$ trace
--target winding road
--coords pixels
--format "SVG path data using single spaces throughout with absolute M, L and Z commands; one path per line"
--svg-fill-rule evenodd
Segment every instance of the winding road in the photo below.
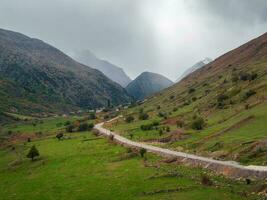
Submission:
M 257 166 L 253 165 L 245 166 L 238 163 L 234 161 L 221 161 L 210 158 L 195 155 L 176 151 L 158 147 L 138 142 L 133 141 L 119 135 L 103 127 L 104 123 L 96 124 L 94 128 L 104 135 L 107 136 L 113 135 L 113 140 L 119 143 L 132 148 L 144 148 L 149 152 L 157 154 L 166 157 L 175 158 L 181 163 L 192 166 L 200 167 L 204 168 L 209 169 L 219 174 L 222 174 L 230 177 L 239 178 L 248 178 L 263 179 L 267 178 L 267 166 Z M 108 122 L 118 119 L 120 116 L 113 119 Z

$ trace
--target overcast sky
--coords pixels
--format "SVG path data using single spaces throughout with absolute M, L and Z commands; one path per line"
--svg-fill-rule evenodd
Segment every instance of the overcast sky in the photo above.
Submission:
M 89 49 L 99 57 L 107 60 L 121 67 L 133 78 L 143 71 L 150 71 L 160 73 L 175 81 L 186 69 L 205 57 L 215 58 L 228 51 L 267 31 L 267 0 L 0 0 L 0 27 L 6 29 L 20 32 L 32 37 L 38 38 L 68 53 L 85 49 Z

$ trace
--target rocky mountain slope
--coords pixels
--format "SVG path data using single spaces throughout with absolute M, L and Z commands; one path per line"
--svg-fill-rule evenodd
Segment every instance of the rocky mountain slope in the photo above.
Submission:
M 31 38 L 19 33 L 0 29 L 0 97 L 0 110 L 9 111 L 33 112 L 44 111 L 49 111 L 53 112 L 84 108 L 93 108 L 105 106 L 109 100 L 114 104 L 118 104 L 130 101 L 130 98 L 122 87 L 112 81 L 99 71 L 79 63 L 69 57 L 62 52 L 40 40 Z
M 107 61 L 97 58 L 91 51 L 87 50 L 84 51 L 74 53 L 73 58 L 81 63 L 91 67 L 99 70 L 104 73 L 107 77 L 119 84 L 123 87 L 125 87 L 132 81 L 124 71 L 123 69 Z
M 211 58 L 205 58 L 205 59 L 198 62 L 194 65 L 185 71 L 181 76 L 182 77 L 180 77 L 175 81 L 178 82 L 188 75 L 192 73 L 198 69 L 199 69 L 204 66 L 208 64 L 213 61 Z
M 159 74 L 154 73 L 150 72 L 144 72 L 141 74 L 126 87 L 126 89 L 130 95 L 139 100 L 141 100 L 148 96 L 152 94 L 168 87 L 172 85 L 173 83 L 172 81 L 165 77 Z

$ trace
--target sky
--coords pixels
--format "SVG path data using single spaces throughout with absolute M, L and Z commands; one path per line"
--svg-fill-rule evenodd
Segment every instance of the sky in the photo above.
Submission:
M 67 54 L 88 49 L 101 58 L 109 61 L 123 68 L 130 77 L 134 78 L 145 70 L 162 74 L 175 81 L 185 70 L 206 57 L 214 59 L 221 55 L 266 32 L 267 28 L 267 0 L 261 0 L 44 0 L 0 0 L 0 28 L 16 31 L 44 41 L 58 48 Z

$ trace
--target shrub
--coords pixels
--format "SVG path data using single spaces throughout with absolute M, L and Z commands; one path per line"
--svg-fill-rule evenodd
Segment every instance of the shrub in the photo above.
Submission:
M 142 125 L 140 126 L 141 130 L 145 131 L 150 130 L 154 129 L 153 128 L 153 125 L 151 124 L 145 124 L 147 125 Z
M 75 128 L 74 125 L 70 124 L 71 125 L 66 126 L 66 132 L 70 132 L 69 133 L 73 132 L 74 128 Z
M 220 94 L 217 98 L 217 102 L 222 102 L 228 99 L 230 97 L 224 94 Z
M 201 181 L 202 185 L 206 186 L 210 186 L 213 185 L 212 179 L 211 181 L 210 178 L 208 176 L 204 175 L 201 176 Z
M 175 98 L 174 97 L 176 96 L 172 95 L 170 97 L 171 100 Z
M 91 120 L 97 119 L 96 118 L 96 114 L 94 112 L 90 112 L 92 113 L 89 113 L 88 119 Z
M 196 91 L 195 90 L 194 88 L 190 88 L 188 92 L 190 94 Z
M 143 156 L 146 154 L 147 150 L 143 148 L 142 147 L 139 151 L 141 157 L 145 157 Z
M 31 138 L 29 136 L 27 139 L 27 142 L 31 142 Z
M 64 133 L 58 133 L 56 136 L 57 139 L 60 140 L 62 139 L 64 135 L 62 134 Z
M 133 139 L 133 133 L 130 133 L 129 135 L 130 139 Z
M 161 107 L 159 104 L 157 107 L 158 110 L 162 108 Z
M 175 107 L 174 109 L 173 107 L 173 112 L 175 112 L 179 109 Z
M 167 133 L 168 132 L 170 132 L 170 127 L 168 125 L 166 128 Z
M 178 127 L 182 128 L 184 125 L 184 121 L 182 119 L 178 119 L 176 122 L 177 127 Z
M 192 100 L 192 101 L 196 101 L 197 99 L 197 97 L 193 97 Z
M 202 130 L 204 128 L 205 122 L 203 118 L 199 117 L 195 119 L 194 120 L 192 123 L 192 127 L 191 125 L 192 129 L 198 130 Z
M 160 117 L 166 117 L 167 114 L 164 112 L 159 112 L 158 115 Z
M 33 145 L 29 151 L 27 155 L 27 158 L 31 158 L 32 162 L 33 161 L 35 157 L 39 156 L 39 152 L 35 146 Z
M 252 96 L 256 94 L 257 93 L 253 90 L 249 90 L 246 92 L 245 93 L 242 98 L 242 100 L 245 100 Z
M 139 118 L 141 120 L 147 120 L 149 117 L 150 116 L 146 113 L 140 113 Z
M 127 123 L 130 123 L 134 121 L 134 117 L 132 116 L 127 116 L 125 120 Z
M 112 141 L 114 140 L 114 135 L 112 134 L 109 135 L 109 140 Z
M 67 126 L 71 124 L 71 122 L 70 121 L 66 121 L 64 124 L 64 126 Z
M 158 132 L 160 137 L 161 136 L 163 135 L 163 130 L 161 128 Z

